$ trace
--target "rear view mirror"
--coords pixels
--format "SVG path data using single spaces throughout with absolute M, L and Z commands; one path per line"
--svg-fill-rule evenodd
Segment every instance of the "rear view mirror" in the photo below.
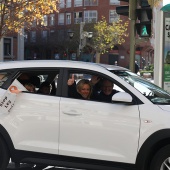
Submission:
M 112 101 L 121 102 L 131 103 L 132 101 L 132 96 L 129 94 L 125 92 L 119 92 L 117 93 L 112 96 Z

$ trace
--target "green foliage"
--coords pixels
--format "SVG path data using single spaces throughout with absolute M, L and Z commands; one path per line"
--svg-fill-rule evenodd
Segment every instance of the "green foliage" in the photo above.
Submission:
M 152 78 L 154 75 L 154 65 L 152 64 L 149 65 L 145 67 L 145 69 L 140 71 L 140 74 L 143 78 L 146 73 L 146 75 L 150 74 Z
M 162 3 L 162 0 L 148 0 L 148 2 L 151 6 L 155 6 L 155 7 L 159 5 L 161 1 Z
M 140 73 L 141 77 L 142 76 L 146 73 L 151 73 L 152 77 L 154 72 L 150 70 L 141 70 Z
M 154 70 L 154 66 L 155 65 L 151 64 L 145 67 L 146 72 L 147 71 L 153 71 Z

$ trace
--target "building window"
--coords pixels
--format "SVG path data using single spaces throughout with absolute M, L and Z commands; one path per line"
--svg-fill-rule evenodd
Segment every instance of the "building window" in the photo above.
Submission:
M 4 56 L 11 56 L 11 49 L 12 43 L 11 45 L 12 41 L 11 43 L 11 38 L 4 38 Z
M 36 18 L 32 23 L 32 27 L 36 27 L 37 22 Z
M 65 6 L 65 0 L 60 0 L 60 5 L 59 6 L 60 8 L 64 8 Z
M 31 33 L 30 38 L 31 43 L 32 42 L 36 42 L 36 31 L 31 31 L 30 35 Z
M 48 16 L 46 15 L 43 16 L 43 20 L 41 24 L 41 25 L 46 26 L 48 26 Z
M 93 11 L 95 10 L 91 11 L 84 11 L 84 21 L 87 23 L 93 22 L 97 22 L 97 11 Z
M 74 0 L 74 7 L 82 6 L 82 0 Z
M 72 24 L 71 23 L 71 13 L 66 13 L 66 25 Z
M 74 15 L 74 23 L 77 24 L 83 21 L 82 14 L 82 12 L 75 12 Z
M 66 8 L 70 8 L 71 6 L 71 0 L 66 0 Z
M 56 15 L 52 14 L 50 16 L 50 26 L 54 26 L 55 24 L 55 16 Z
M 98 0 L 84 0 L 84 6 L 97 6 L 98 4 Z
M 28 33 L 26 31 L 24 34 L 24 42 L 28 42 Z
M 43 31 L 42 32 L 42 38 L 43 40 L 47 40 L 47 31 L 45 30 Z
M 110 23 L 118 21 L 120 17 L 116 12 L 116 10 L 110 10 L 109 17 L 109 21 Z
M 58 18 L 58 25 L 64 25 L 64 13 L 59 13 Z
M 110 5 L 120 5 L 120 1 L 118 0 L 110 0 Z

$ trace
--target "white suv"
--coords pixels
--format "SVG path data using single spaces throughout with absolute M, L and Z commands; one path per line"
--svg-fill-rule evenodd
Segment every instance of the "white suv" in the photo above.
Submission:
M 113 169 L 113 167 L 124 167 L 125 169 L 148 170 L 170 170 L 170 95 L 162 89 L 124 68 L 114 66 L 91 63 L 64 61 L 20 61 L 16 62 L 5 62 L 0 64 L 0 163 L 0 169 L 5 170 L 10 158 L 15 163 L 28 162 L 62 166 L 75 168 L 103 170 Z M 100 77 L 100 79 L 107 79 L 114 83 L 114 88 L 119 92 L 112 96 L 112 102 L 105 102 L 94 100 L 87 100 L 72 98 L 68 96 L 68 88 L 67 81 L 72 74 L 76 75 L 75 82 L 83 78 L 90 80 L 93 75 Z M 30 92 L 24 87 L 24 83 L 28 82 L 34 84 L 37 92 L 42 84 L 46 82 L 50 83 L 50 94 L 43 94 L 35 92 Z

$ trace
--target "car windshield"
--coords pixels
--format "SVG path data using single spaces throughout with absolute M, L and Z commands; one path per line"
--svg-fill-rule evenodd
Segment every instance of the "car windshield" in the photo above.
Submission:
M 129 71 L 122 70 L 114 70 L 110 71 L 112 72 L 118 76 L 123 79 L 139 91 L 151 101 L 152 103 L 157 104 L 170 104 L 170 94 L 161 88 L 141 77 Z

